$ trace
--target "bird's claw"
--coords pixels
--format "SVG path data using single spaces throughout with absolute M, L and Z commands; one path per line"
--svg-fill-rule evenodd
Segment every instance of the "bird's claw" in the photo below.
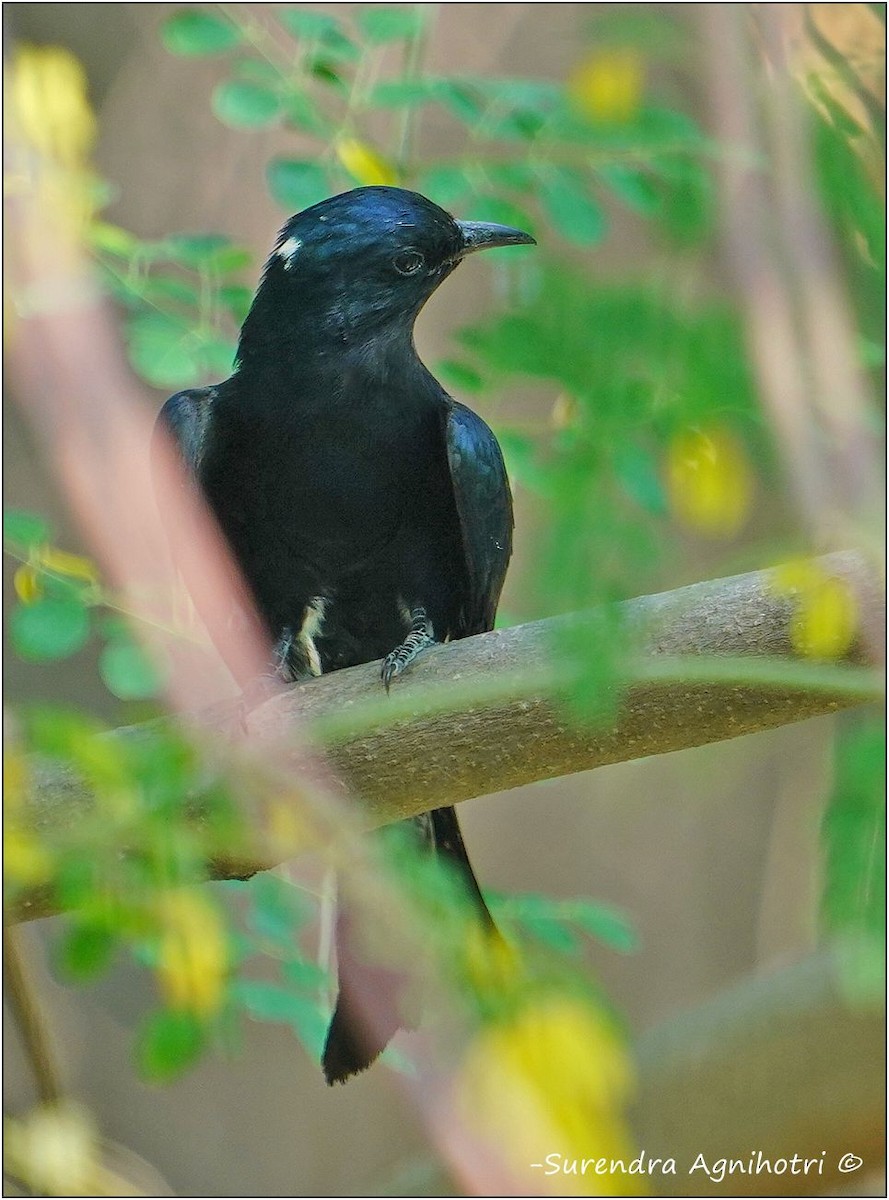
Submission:
M 404 671 L 423 650 L 436 643 L 424 609 L 415 609 L 412 614 L 413 618 L 410 632 L 403 643 L 388 654 L 383 661 L 381 669 L 381 677 L 388 694 L 393 679 Z
M 403 646 L 389 653 L 383 661 L 381 669 L 381 676 L 386 692 L 389 692 L 392 679 L 401 673 L 409 660 L 403 655 L 404 648 Z

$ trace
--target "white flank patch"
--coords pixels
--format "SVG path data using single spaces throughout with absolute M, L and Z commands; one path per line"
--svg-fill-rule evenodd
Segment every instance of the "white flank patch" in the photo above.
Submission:
M 293 264 L 293 261 L 302 244 L 300 239 L 291 236 L 285 240 L 277 250 L 276 253 L 284 262 L 284 266 L 285 270 L 290 269 Z
M 323 622 L 327 600 L 323 597 L 315 597 L 306 607 L 301 628 L 299 634 L 299 640 L 304 648 L 311 673 L 319 677 L 322 673 L 321 661 L 314 640 L 320 631 Z

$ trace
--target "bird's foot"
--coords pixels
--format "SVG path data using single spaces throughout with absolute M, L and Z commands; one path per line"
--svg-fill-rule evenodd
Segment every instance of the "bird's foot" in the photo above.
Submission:
M 416 608 L 411 611 L 411 624 L 410 631 L 404 642 L 388 654 L 382 662 L 381 677 L 388 693 L 392 679 L 399 675 L 426 649 L 435 643 L 431 625 L 424 608 Z

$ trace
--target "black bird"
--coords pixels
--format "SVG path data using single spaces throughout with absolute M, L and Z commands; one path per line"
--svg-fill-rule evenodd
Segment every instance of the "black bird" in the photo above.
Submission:
M 279 235 L 240 335 L 233 375 L 222 384 L 180 392 L 166 402 L 159 417 L 195 478 L 233 551 L 275 648 L 275 671 L 292 681 L 381 658 L 385 687 L 429 645 L 491 630 L 511 551 L 513 519 L 510 491 L 498 442 L 481 418 L 447 394 L 418 358 L 413 341 L 414 320 L 431 294 L 468 254 L 485 248 L 535 242 L 526 232 L 494 224 L 458 221 L 422 195 L 391 187 L 362 187 L 326 200 L 290 218 Z M 361 1019 L 361 993 L 380 981 L 350 944 L 348 914 L 341 911 L 337 924 L 339 994 L 322 1059 L 327 1082 L 342 1081 L 371 1063 L 401 1023 L 395 1002 L 378 1027 L 367 1031 Z M 424 837 L 457 866 L 483 920 L 492 924 L 466 853 L 453 806 L 427 813 Z

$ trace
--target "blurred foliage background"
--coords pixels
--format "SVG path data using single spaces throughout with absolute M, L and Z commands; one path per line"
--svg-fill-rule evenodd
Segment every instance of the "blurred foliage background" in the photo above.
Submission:
M 72 204 L 152 411 L 173 390 L 226 376 L 263 259 L 287 214 L 360 183 L 418 189 L 462 218 L 502 221 L 533 232 L 540 245 L 463 269 L 432 299 L 417 325 L 420 354 L 451 390 L 482 413 L 500 437 L 517 500 L 517 549 L 499 616 L 502 625 L 598 605 L 602 620 L 553 647 L 579 665 L 572 704 L 579 720 L 608 720 L 625 649 L 613 600 L 781 562 L 796 606 L 793 645 L 803 658 L 837 659 L 862 631 L 851 596 L 804 561 L 822 548 L 880 545 L 872 510 L 853 502 L 834 524 L 800 501 L 786 429 L 770 410 L 757 347 L 727 246 L 724 175 L 749 170 L 767 193 L 781 173 L 768 147 L 736 143 L 717 126 L 707 81 L 717 49 L 702 22 L 683 5 L 5 5 L 15 53 L 6 95 L 32 142 L 61 120 L 66 168 L 81 182 Z M 96 751 L 95 730 L 155 715 L 164 687 L 46 473 L 26 420 L 6 406 L 7 696 L 12 708 L 7 870 L 13 886 L 52 882 L 81 915 L 27 931 L 40 989 L 64 1070 L 105 1133 L 151 1162 L 176 1191 L 233 1194 L 416 1193 L 442 1186 L 410 1112 L 381 1070 L 327 1095 L 313 1061 L 323 1035 L 328 976 L 306 947 L 316 944 L 321 866 L 260 877 L 249 885 L 187 890 L 206 854 L 238 833 L 229 799 L 213 795 L 215 822 L 198 832 L 177 798 L 201 787 L 200 765 L 187 747 L 165 739 L 132 743 L 123 762 Z M 555 781 L 463 807 L 478 875 L 499 893 L 503 922 L 592 968 L 631 1031 L 640 1031 L 750 972 L 809 951 L 825 933 L 866 944 L 863 988 L 879 976 L 884 882 L 881 725 L 858 713 Z M 885 11 L 880 5 L 782 5 L 781 63 L 753 8 L 740 8 L 738 31 L 753 47 L 751 111 L 768 112 L 769 70 L 786 69 L 801 116 L 801 154 L 813 183 L 819 233 L 849 328 L 867 436 L 883 428 L 875 398 L 884 394 L 885 276 L 883 66 Z M 43 846 L 14 824 L 16 790 L 26 787 L 24 750 L 73 761 L 113 808 L 114 820 L 79 829 L 63 846 Z M 10 1111 L 25 1110 L 34 1084 L 14 1047 L 8 1069 Z M 144 852 L 136 862 L 114 863 L 121 829 L 135 833 Z M 781 261 L 779 218 L 762 234 Z M 801 309 L 812 280 L 793 279 Z M 52 97 L 75 97 L 60 116 Z

